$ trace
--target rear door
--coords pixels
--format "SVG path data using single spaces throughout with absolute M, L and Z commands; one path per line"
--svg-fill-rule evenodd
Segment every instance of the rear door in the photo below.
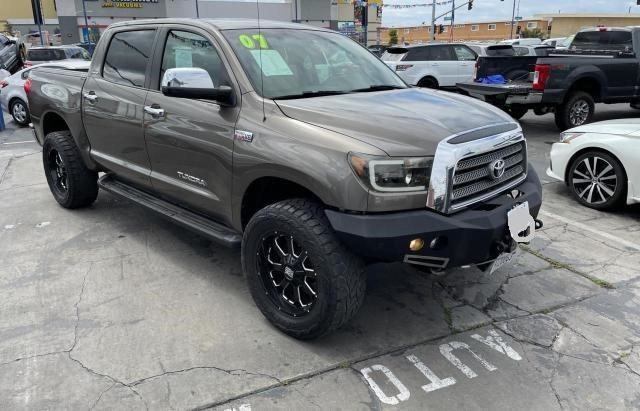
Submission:
M 468 47 L 463 45 L 456 45 L 452 46 L 457 59 L 459 63 L 458 68 L 458 77 L 456 82 L 463 82 L 472 81 L 474 76 L 475 68 L 475 63 L 477 59 L 477 54 L 472 50 Z
M 215 88 L 224 85 L 239 90 L 224 56 L 214 38 L 208 33 L 199 29 L 168 26 L 162 33 L 154 56 L 153 83 L 146 100 L 144 119 L 146 141 L 152 170 L 151 179 L 155 190 L 169 200 L 206 214 L 220 221 L 229 223 L 230 209 L 231 179 L 235 124 L 240 110 L 240 102 L 233 107 L 223 106 L 214 101 L 181 98 L 165 96 L 160 90 L 160 82 L 166 70 L 174 68 L 201 68 L 207 71 Z M 238 93 L 236 100 L 241 101 Z
M 83 87 L 83 119 L 86 131 L 91 140 L 91 151 L 96 160 L 114 172 L 122 179 L 141 186 L 150 186 L 150 164 L 146 150 L 143 128 L 143 113 L 149 79 L 150 63 L 157 30 L 153 28 L 124 29 L 113 33 L 104 52 L 104 61 L 98 72 L 91 72 Z

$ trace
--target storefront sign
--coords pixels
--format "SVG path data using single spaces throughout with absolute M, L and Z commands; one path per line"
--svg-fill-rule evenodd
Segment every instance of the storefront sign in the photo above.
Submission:
M 158 0 L 104 0 L 104 3 L 102 5 L 103 8 L 113 8 L 111 7 L 120 8 L 142 8 L 144 3 L 158 3 Z

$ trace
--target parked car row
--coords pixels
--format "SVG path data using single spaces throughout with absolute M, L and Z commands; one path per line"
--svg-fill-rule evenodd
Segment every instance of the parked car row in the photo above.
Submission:
M 33 68 L 39 66 L 61 67 L 76 70 L 84 71 L 88 70 L 91 58 L 87 50 L 77 45 L 68 46 L 32 47 L 25 51 L 24 45 L 13 41 L 10 46 L 21 50 L 18 57 L 8 65 L 3 63 L 0 67 L 11 67 L 13 74 L 5 78 L 0 78 L 0 109 L 9 113 L 17 124 L 21 126 L 27 126 L 30 121 L 30 114 L 28 102 L 24 88 L 25 82 Z M 13 51 L 7 48 L 4 54 L 0 54 L 0 62 L 4 56 L 8 61 L 8 56 L 12 56 Z M 0 45 L 6 36 L 0 35 Z

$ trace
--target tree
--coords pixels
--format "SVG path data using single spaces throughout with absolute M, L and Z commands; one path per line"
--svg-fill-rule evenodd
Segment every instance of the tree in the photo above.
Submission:
M 389 43 L 390 45 L 394 45 L 398 44 L 397 30 L 396 29 L 393 29 L 389 30 Z
M 521 38 L 538 38 L 542 39 L 543 38 L 543 34 L 541 30 L 542 29 L 536 28 L 534 29 L 524 29 L 521 33 Z

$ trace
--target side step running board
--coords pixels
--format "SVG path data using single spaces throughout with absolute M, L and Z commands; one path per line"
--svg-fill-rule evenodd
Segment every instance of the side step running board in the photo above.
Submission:
M 132 201 L 157 213 L 166 218 L 198 233 L 222 245 L 232 248 L 239 248 L 242 240 L 242 235 L 235 231 L 207 218 L 175 205 L 147 193 L 115 179 L 112 175 L 107 174 L 99 179 L 98 184 L 100 188 L 110 193 Z

